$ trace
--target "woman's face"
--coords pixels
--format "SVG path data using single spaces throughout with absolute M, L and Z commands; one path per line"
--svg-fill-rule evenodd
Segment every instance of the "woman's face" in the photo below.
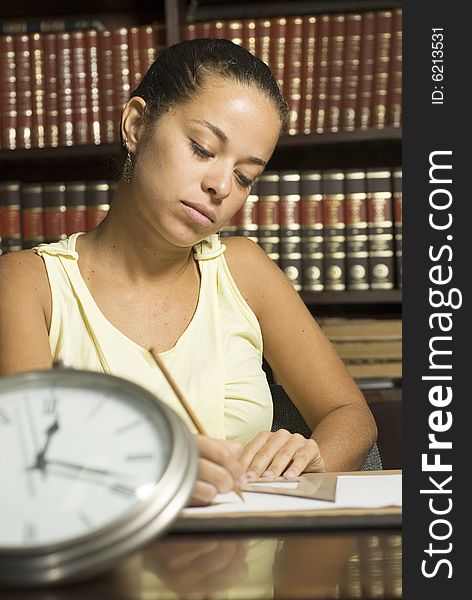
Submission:
M 136 208 L 159 236 L 178 247 L 190 246 L 220 229 L 242 206 L 251 190 L 251 186 L 263 170 L 274 150 L 280 131 L 280 120 L 273 102 L 255 87 L 219 78 L 212 78 L 192 100 L 172 108 L 159 119 L 147 137 L 139 140 L 132 184 Z

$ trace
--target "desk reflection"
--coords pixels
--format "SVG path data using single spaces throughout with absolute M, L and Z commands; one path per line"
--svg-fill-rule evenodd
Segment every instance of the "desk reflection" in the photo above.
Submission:
M 87 582 L 68 586 L 19 592 L 11 590 L 0 592 L 0 600 L 72 600 L 90 598 L 121 600 L 191 600 L 328 599 L 396 599 L 402 597 L 401 582 L 401 530 L 326 531 L 286 534 L 282 537 L 222 535 L 169 536 L 159 539 L 121 562 L 115 570 L 106 575 Z

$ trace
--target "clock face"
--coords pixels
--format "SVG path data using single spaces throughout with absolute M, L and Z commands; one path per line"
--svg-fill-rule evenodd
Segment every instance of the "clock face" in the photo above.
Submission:
M 140 402 L 117 387 L 111 389 L 69 385 L 58 382 L 51 384 L 43 384 L 15 389 L 0 395 L 0 478 L 3 490 L 0 496 L 0 546 L 19 548 L 58 543 L 92 533 L 115 520 L 151 495 L 169 461 L 170 435 L 164 421 L 160 423 L 150 403 Z

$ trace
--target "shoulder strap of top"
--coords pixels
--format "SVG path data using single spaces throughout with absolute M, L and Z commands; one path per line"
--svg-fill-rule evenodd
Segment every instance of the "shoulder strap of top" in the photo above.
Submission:
M 224 253 L 226 249 L 225 245 L 221 243 L 220 239 L 218 234 L 213 234 L 194 245 L 193 250 L 195 259 L 201 261 L 206 260 L 210 260 L 220 256 Z
M 82 233 L 74 233 L 68 238 L 52 243 L 43 243 L 32 248 L 39 256 L 46 254 L 53 256 L 58 256 L 71 259 L 77 261 L 79 257 L 75 249 L 76 238 Z

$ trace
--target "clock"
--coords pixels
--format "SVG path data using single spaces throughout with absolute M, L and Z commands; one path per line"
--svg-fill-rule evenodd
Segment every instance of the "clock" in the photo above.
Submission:
M 0 478 L 2 489 L 0 496 L 0 584 L 10 586 L 33 586 L 77 581 L 94 576 L 111 568 L 123 557 L 141 547 L 168 527 L 189 499 L 196 478 L 198 453 L 192 435 L 177 414 L 147 390 L 127 380 L 102 373 L 58 368 L 47 371 L 36 371 L 7 376 L 0 379 Z

